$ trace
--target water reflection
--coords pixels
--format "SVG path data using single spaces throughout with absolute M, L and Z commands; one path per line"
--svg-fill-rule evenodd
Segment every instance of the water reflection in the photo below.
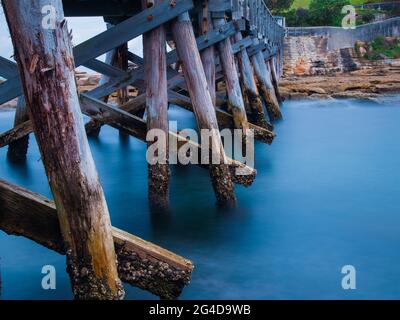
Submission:
M 227 211 L 217 208 L 208 172 L 198 167 L 173 166 L 170 189 L 170 212 L 153 212 L 147 204 L 147 169 L 145 144 L 133 138 L 121 139 L 117 130 L 105 126 L 98 139 L 90 139 L 91 148 L 107 199 L 113 225 L 146 239 L 193 260 L 196 266 L 191 285 L 184 290 L 182 298 L 238 299 L 242 298 L 295 299 L 400 298 L 400 272 L 397 266 L 400 262 L 400 223 L 398 195 L 400 191 L 400 149 L 398 144 L 400 111 L 398 98 L 382 105 L 345 101 L 286 102 L 284 108 L 284 121 L 276 125 L 277 138 L 272 146 L 256 143 L 256 156 L 257 178 L 250 188 L 236 186 L 238 209 Z M 68 277 L 65 272 L 65 258 L 22 238 L 13 237 L 0 233 L 0 254 L 2 258 L 3 297 L 34 299 L 71 297 Z M 0 148 L 0 177 L 11 181 L 50 197 L 50 193 L 37 148 L 32 140 L 25 165 L 15 167 L 6 161 L 6 150 Z M 55 265 L 58 273 L 56 293 L 43 292 L 39 288 L 41 267 L 46 264 Z M 341 290 L 341 266 L 352 263 L 358 270 L 359 288 L 351 293 Z M 192 114 L 173 108 L 169 111 L 172 118 L 182 118 L 181 128 L 194 126 Z M 155 298 L 146 292 L 127 286 L 127 299 Z M 0 113 L 0 130 L 4 131 L 12 122 L 12 113 Z

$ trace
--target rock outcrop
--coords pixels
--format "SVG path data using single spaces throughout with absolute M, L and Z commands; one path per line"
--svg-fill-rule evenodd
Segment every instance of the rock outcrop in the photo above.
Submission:
M 345 48 L 332 50 L 328 50 L 328 36 L 297 36 L 285 38 L 285 50 L 284 75 L 280 82 L 281 94 L 288 99 L 336 99 L 347 98 L 366 99 L 372 101 L 379 101 L 379 95 L 400 92 L 400 59 L 389 59 L 384 57 L 380 60 L 369 60 L 364 58 L 363 49 L 367 54 L 368 46 L 364 43 L 359 43 L 352 48 Z M 388 37 L 386 41 L 392 41 Z
M 396 60 L 375 62 L 373 66 L 350 72 L 327 75 L 307 76 L 287 76 L 281 79 L 280 85 L 281 95 L 288 99 L 332 99 L 351 98 L 368 100 L 378 102 L 381 95 L 391 94 L 400 92 L 400 59 Z

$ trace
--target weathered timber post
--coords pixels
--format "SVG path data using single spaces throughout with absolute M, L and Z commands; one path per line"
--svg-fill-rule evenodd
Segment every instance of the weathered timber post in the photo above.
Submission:
M 267 110 L 269 117 L 271 121 L 277 120 L 282 118 L 282 116 L 272 83 L 271 82 L 271 78 L 262 53 L 260 50 L 258 53 L 254 54 L 251 58 L 255 72 L 257 78 L 260 91 L 266 103 Z
M 11 143 L 10 144 L 8 150 L 7 156 L 11 161 L 18 162 L 26 160 L 27 153 L 29 144 L 29 135 L 27 135 Z M 14 123 L 14 127 L 15 127 L 29 120 L 29 116 L 28 111 L 25 100 L 23 96 L 18 98 L 16 110 Z
M 124 44 L 120 46 L 115 49 L 116 53 L 112 65 L 124 71 L 128 71 L 128 55 L 127 57 L 128 49 L 128 43 L 124 43 Z M 129 94 L 128 87 L 124 87 L 117 91 L 118 97 L 118 103 L 120 106 L 129 101 Z M 121 141 L 125 142 L 129 140 L 129 136 L 124 130 L 120 130 L 119 133 L 120 141 Z
M 13 41 L 26 101 L 51 189 L 55 200 L 61 230 L 64 238 L 67 255 L 67 270 L 70 276 L 75 299 L 121 299 L 124 293 L 117 271 L 116 261 L 108 209 L 86 136 L 78 98 L 74 75 L 75 68 L 71 45 L 61 0 L 29 0 L 25 1 L 3 0 L 3 6 Z M 54 24 L 45 29 L 42 25 L 42 8 L 49 5 L 55 9 Z
M 249 116 L 252 122 L 264 128 L 271 129 L 271 125 L 267 122 L 263 107 L 263 103 L 258 90 L 253 69 L 246 48 L 241 48 L 237 55 L 237 58 L 241 76 L 243 94 L 245 101 L 248 105 L 247 109 L 249 112 Z M 242 34 L 239 30 L 235 35 L 236 42 L 243 40 Z
M 94 137 L 98 137 L 101 131 L 102 123 L 101 121 L 90 120 L 86 125 L 86 131 L 89 136 Z M 105 63 L 111 65 L 112 65 L 115 60 L 116 53 L 115 49 L 106 53 Z M 106 75 L 102 75 L 99 82 L 98 86 L 102 86 L 110 80 L 110 77 Z M 107 30 L 113 27 L 113 25 L 109 23 L 106 23 L 107 29 Z M 105 96 L 103 100 L 108 103 L 109 96 Z
M 116 50 L 115 54 L 114 59 L 112 63 L 113 66 L 118 68 L 124 71 L 128 71 L 128 59 L 127 55 L 128 49 L 128 44 L 126 43 L 114 49 Z M 124 104 L 125 103 L 129 100 L 129 94 L 128 89 L 126 86 L 125 88 L 118 90 L 118 100 L 120 105 Z
M 233 114 L 235 127 L 241 129 L 245 132 L 249 128 L 240 83 L 233 52 L 232 50 L 230 37 L 218 43 L 218 52 L 225 79 L 228 98 L 228 107 Z M 213 20 L 215 29 L 226 23 L 225 18 L 221 17 L 219 18 L 214 18 Z
M 168 161 L 168 134 L 169 130 L 168 121 L 168 99 L 167 76 L 166 53 L 166 31 L 164 25 L 158 27 L 143 35 L 143 47 L 145 72 L 146 92 L 147 130 L 159 129 L 163 131 L 165 135 L 165 150 L 159 151 L 165 153 L 162 155 L 158 154 L 159 159 L 162 158 L 161 162 L 159 161 L 155 164 L 148 164 L 148 194 L 150 205 L 156 208 L 167 208 L 169 204 L 169 181 L 170 173 Z M 147 8 L 149 5 L 148 0 L 142 0 L 143 8 Z M 159 4 L 160 0 L 154 0 L 155 4 Z M 149 146 L 153 143 L 149 141 Z
M 215 55 L 215 51 L 214 46 L 210 46 L 200 52 L 202 62 L 209 90 L 213 102 L 214 108 L 216 105 L 216 78 Z M 202 7 L 201 11 L 199 15 L 200 30 L 200 34 L 203 35 L 210 31 L 213 29 L 210 14 L 208 8 L 208 0 L 202 0 Z
M 282 97 L 280 93 L 279 87 L 278 78 L 276 70 L 276 65 L 275 61 L 276 61 L 274 57 L 273 57 L 268 61 L 269 65 L 269 71 L 270 69 L 272 83 L 275 91 L 276 97 L 279 103 L 282 103 L 283 101 Z
M 194 111 L 199 129 L 206 129 L 211 130 L 212 134 L 211 142 L 212 152 L 217 154 L 220 160 L 220 164 L 213 164 L 210 160 L 210 173 L 213 186 L 216 196 L 218 204 L 226 206 L 235 205 L 236 198 L 230 172 L 228 167 L 225 163 L 225 155 L 219 131 L 216 115 L 200 56 L 197 46 L 193 29 L 188 12 L 186 12 L 178 17 L 173 23 L 172 29 L 178 55 L 183 65 L 184 75 L 192 102 Z

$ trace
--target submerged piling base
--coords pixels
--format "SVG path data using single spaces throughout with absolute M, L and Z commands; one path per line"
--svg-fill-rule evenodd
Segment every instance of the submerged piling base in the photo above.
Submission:
M 273 125 L 269 123 L 265 117 L 267 117 L 266 116 L 264 112 L 262 99 L 260 95 L 252 90 L 248 88 L 244 88 L 244 95 L 246 98 L 246 103 L 248 103 L 249 109 L 249 113 L 248 115 L 250 119 L 250 121 L 261 127 L 271 131 L 274 129 Z
M 281 119 L 282 119 L 282 114 L 280 110 L 279 104 L 274 92 L 273 88 L 268 88 L 265 83 L 260 83 L 259 85 L 259 89 L 265 101 L 268 114 L 269 117 L 271 121 L 275 121 Z
M 218 206 L 227 208 L 231 207 L 235 207 L 237 202 L 231 177 L 231 174 L 229 170 L 229 166 L 225 164 L 213 165 L 209 165 L 210 175 L 213 187 L 215 191 L 217 203 Z
M 167 210 L 169 206 L 169 187 L 170 169 L 168 164 L 158 164 L 152 165 L 148 165 L 148 194 L 149 204 L 152 209 L 156 209 Z
M 184 287 L 189 283 L 193 267 L 193 263 L 173 253 L 116 228 L 111 228 L 118 262 L 118 275 L 122 281 L 150 292 L 164 299 L 175 299 L 180 295 Z M 54 202 L 30 191 L 0 180 L 0 229 L 9 234 L 25 237 L 61 254 L 66 254 L 61 233 Z M 86 274 L 86 269 L 80 272 Z

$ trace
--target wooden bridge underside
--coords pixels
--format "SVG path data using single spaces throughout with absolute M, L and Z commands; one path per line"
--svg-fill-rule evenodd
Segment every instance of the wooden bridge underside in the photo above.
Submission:
M 189 12 L 196 39 L 197 50 L 201 53 L 210 48 L 219 48 L 219 57 L 224 49 L 231 53 L 238 64 L 245 54 L 253 66 L 249 72 L 257 85 L 256 89 L 264 105 L 268 105 L 271 92 L 275 93 L 274 99 L 279 99 L 277 80 L 281 74 L 283 29 L 270 14 L 262 0 L 215 0 L 203 1 L 181 0 L 147 1 L 152 5 L 143 10 L 140 1 L 120 0 L 63 0 L 65 16 L 103 16 L 106 22 L 115 24 L 111 28 L 74 47 L 73 52 L 76 67 L 84 66 L 101 74 L 105 80 L 91 91 L 79 93 L 81 112 L 92 119 L 86 126 L 87 133 L 99 125 L 109 125 L 145 142 L 148 129 L 147 122 L 143 116 L 146 105 L 145 63 L 143 58 L 127 51 L 126 57 L 134 67 L 129 70 L 124 70 L 114 64 L 100 61 L 98 57 L 121 47 L 131 40 L 164 25 L 166 29 L 167 40 L 173 40 L 174 30 L 171 23 Z M 113 228 L 112 233 L 118 261 L 118 274 L 121 280 L 149 291 L 163 298 L 176 298 L 190 279 L 193 267 L 190 261 L 120 230 Z M 7 233 L 26 237 L 62 254 L 65 250 L 54 203 L 30 191 L 0 180 L 0 228 Z M 166 54 L 168 102 L 195 113 L 196 107 L 192 101 L 192 90 L 181 67 L 182 61 L 176 48 Z M 0 105 L 23 95 L 23 90 L 17 63 L 0 56 L 0 76 L 7 79 L 0 87 Z M 236 128 L 237 122 L 230 107 L 231 99 L 229 90 L 222 86 L 223 90 L 216 93 L 215 112 L 220 128 Z M 264 119 L 256 119 L 249 114 L 248 128 L 254 130 L 255 139 L 270 145 L 274 138 L 273 127 L 274 115 L 268 109 Z M 15 124 L 14 128 L 0 135 L 0 148 L 15 144 L 34 132 L 32 120 L 26 119 Z M 227 159 L 233 183 L 250 186 L 256 177 L 256 170 L 232 159 Z M 117 105 L 106 102 L 109 95 L 128 87 L 135 87 L 139 94 Z M 215 86 L 225 83 L 230 76 L 221 60 L 215 56 Z M 188 142 L 201 151 L 201 146 L 170 130 L 169 134 L 178 138 L 178 149 Z M 202 32 L 198 26 L 202 20 L 214 20 L 214 27 Z M 246 92 L 243 87 L 244 69 L 238 69 L 242 86 L 239 93 L 245 101 Z M 265 64 L 260 70 L 269 71 L 263 84 L 263 75 L 257 74 L 257 63 Z M 237 174 L 237 168 L 246 169 L 247 175 Z M 220 25 L 216 21 L 226 21 Z

